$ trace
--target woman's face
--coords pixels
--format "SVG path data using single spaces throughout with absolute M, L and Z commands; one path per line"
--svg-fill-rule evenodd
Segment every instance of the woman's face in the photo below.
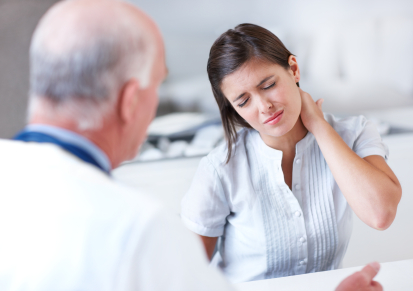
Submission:
M 299 118 L 301 110 L 301 97 L 296 83 L 300 78 L 299 69 L 296 60 L 294 56 L 290 56 L 289 63 L 291 68 L 287 70 L 280 65 L 255 59 L 248 62 L 235 72 L 225 77 L 223 80 L 221 88 L 224 94 L 237 112 L 243 118 L 255 129 L 262 135 L 277 137 L 283 136 L 293 128 Z

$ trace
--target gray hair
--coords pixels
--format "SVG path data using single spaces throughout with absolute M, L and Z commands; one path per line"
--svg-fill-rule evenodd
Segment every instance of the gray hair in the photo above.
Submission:
M 137 78 L 143 88 L 149 86 L 151 70 L 153 64 L 155 45 L 149 34 L 139 28 L 131 16 L 123 13 L 121 17 L 97 29 L 93 29 L 93 34 L 80 31 L 74 35 L 62 36 L 68 30 L 51 28 L 49 23 L 40 23 L 33 36 L 30 51 L 31 68 L 30 73 L 30 98 L 28 114 L 29 120 L 34 113 L 38 113 L 52 117 L 56 116 L 74 119 L 81 130 L 98 128 L 101 124 L 104 117 L 113 110 L 119 91 L 124 83 L 131 78 Z M 58 49 L 54 48 L 57 42 Z

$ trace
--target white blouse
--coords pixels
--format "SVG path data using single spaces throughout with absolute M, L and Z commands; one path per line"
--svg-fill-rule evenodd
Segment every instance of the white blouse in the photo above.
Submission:
M 181 217 L 186 226 L 197 234 L 210 237 L 220 237 L 217 244 L 217 250 L 210 264 L 220 267 L 228 279 L 234 283 L 302 274 L 339 268 L 347 248 L 352 230 L 352 211 L 334 179 L 314 136 L 309 132 L 296 146 L 296 155 L 294 160 L 291 191 L 285 182 L 281 165 L 283 152 L 267 146 L 262 140 L 258 132 L 252 129 L 242 129 L 239 133 L 230 162 L 226 164 L 226 144 L 221 145 L 201 160 L 199 167 L 189 190 L 183 199 Z M 325 114 L 325 118 L 352 150 L 362 158 L 372 155 L 379 155 L 387 159 L 388 151 L 375 126 L 362 116 L 339 119 L 330 114 Z

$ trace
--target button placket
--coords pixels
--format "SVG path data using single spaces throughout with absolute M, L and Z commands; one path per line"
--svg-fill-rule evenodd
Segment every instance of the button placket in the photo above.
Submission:
M 300 203 L 301 205 L 301 199 L 302 201 L 301 194 L 301 184 L 300 186 L 301 178 L 301 166 L 302 162 L 301 157 L 297 154 L 293 164 L 292 183 L 293 181 L 292 189 L 295 196 L 296 196 Z
M 297 274 L 305 274 L 307 267 L 307 262 L 308 252 L 307 241 L 306 237 L 307 237 L 305 225 L 304 216 L 301 207 L 301 198 L 302 194 L 301 189 L 301 172 L 302 160 L 297 151 L 293 166 L 293 187 L 294 195 L 299 203 L 299 209 L 294 210 L 294 219 L 297 231 L 296 234 L 297 248 Z

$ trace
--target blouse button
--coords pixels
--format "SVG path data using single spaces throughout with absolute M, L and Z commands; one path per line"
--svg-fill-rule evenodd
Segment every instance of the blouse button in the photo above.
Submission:
M 296 211 L 295 214 L 296 217 L 300 217 L 301 216 L 301 212 L 300 211 Z
M 303 243 L 307 240 L 303 237 L 302 237 L 299 239 L 301 243 Z
M 298 184 L 296 184 L 295 187 L 296 190 L 300 190 L 300 185 Z
M 304 265 L 307 263 L 305 262 L 307 261 L 303 260 L 299 262 L 299 265 Z
M 295 163 L 296 161 L 296 164 L 298 164 L 302 161 L 300 159 L 296 159 Z

